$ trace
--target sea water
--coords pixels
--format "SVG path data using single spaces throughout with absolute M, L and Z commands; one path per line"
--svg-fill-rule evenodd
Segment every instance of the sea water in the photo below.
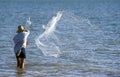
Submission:
M 120 75 L 120 21 L 119 23 L 120 17 L 120 8 L 119 10 L 120 0 L 0 0 L 0 56 L 0 77 L 119 77 Z M 13 49 L 14 47 L 13 41 L 12 39 L 16 33 L 18 25 L 25 25 L 31 32 L 28 40 L 30 44 L 26 49 L 26 64 L 25 68 L 22 72 L 16 68 L 16 60 Z M 60 14 L 59 18 L 59 11 L 63 11 Z M 53 18 L 58 18 L 58 20 Z M 47 52 L 48 54 L 44 53 Z M 52 28 L 49 27 L 52 26 Z

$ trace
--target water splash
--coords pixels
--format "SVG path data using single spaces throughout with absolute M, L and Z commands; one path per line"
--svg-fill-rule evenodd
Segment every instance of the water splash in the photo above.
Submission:
M 35 39 L 36 43 L 36 44 L 41 51 L 42 51 L 45 56 L 52 56 L 56 57 L 60 56 L 59 54 L 63 55 L 65 53 L 71 53 L 71 51 L 77 52 L 82 51 L 88 50 L 89 51 L 100 49 L 104 49 L 104 42 L 103 44 L 105 37 L 103 32 L 97 25 L 93 25 L 90 20 L 81 16 L 78 16 L 73 13 L 68 13 L 70 12 L 62 11 L 64 12 L 59 12 L 58 11 L 57 16 L 53 17 L 45 27 L 45 25 L 41 26 L 46 30 L 39 36 Z M 78 55 L 76 54 L 72 54 L 72 56 Z
M 54 15 L 51 20 L 50 20 L 46 26 L 44 24 L 43 27 L 44 31 L 45 30 L 42 34 L 38 36 L 35 40 L 37 47 L 41 50 L 45 57 L 46 56 L 50 56 L 59 57 L 61 52 L 60 51 L 58 44 L 60 44 L 58 42 L 58 38 L 57 37 L 54 33 L 55 30 L 58 22 L 60 19 L 62 15 L 62 13 L 60 10 L 55 17 Z
M 90 20 L 86 18 L 79 15 L 80 16 L 73 14 L 75 13 L 72 13 L 64 11 L 60 21 L 59 22 L 59 23 L 55 32 L 55 33 L 57 36 L 59 38 L 61 51 L 66 53 L 66 51 L 70 52 L 71 51 L 87 50 L 91 51 L 96 49 L 99 48 L 104 48 L 103 43 L 103 39 L 105 38 L 104 35 L 103 31 L 96 25 L 92 24 Z
M 27 24 L 31 25 L 32 23 L 30 17 L 29 17 L 26 22 L 26 24 Z

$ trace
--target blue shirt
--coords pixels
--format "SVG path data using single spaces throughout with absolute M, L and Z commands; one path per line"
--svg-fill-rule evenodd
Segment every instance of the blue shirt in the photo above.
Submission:
M 15 53 L 19 52 L 22 47 L 26 48 L 26 46 L 27 38 L 30 33 L 30 31 L 26 32 L 21 32 L 15 35 L 13 39 L 15 46 L 14 47 L 14 51 Z

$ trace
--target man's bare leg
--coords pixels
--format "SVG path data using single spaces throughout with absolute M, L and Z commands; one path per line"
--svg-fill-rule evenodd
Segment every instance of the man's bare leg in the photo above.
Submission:
M 20 67 L 21 62 L 20 58 L 17 58 L 17 67 Z
M 24 69 L 26 59 L 25 58 L 21 58 L 21 62 L 20 67 L 22 69 Z

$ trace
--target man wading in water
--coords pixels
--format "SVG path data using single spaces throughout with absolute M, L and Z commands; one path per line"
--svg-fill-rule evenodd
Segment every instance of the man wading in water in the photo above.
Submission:
M 18 26 L 17 34 L 15 35 L 13 39 L 15 46 L 14 47 L 14 51 L 16 56 L 17 62 L 17 67 L 21 68 L 22 70 L 24 67 L 26 59 L 26 55 L 25 50 L 26 46 L 30 44 L 27 42 L 27 38 L 30 33 L 31 32 L 24 27 L 20 25 L 21 26 Z

